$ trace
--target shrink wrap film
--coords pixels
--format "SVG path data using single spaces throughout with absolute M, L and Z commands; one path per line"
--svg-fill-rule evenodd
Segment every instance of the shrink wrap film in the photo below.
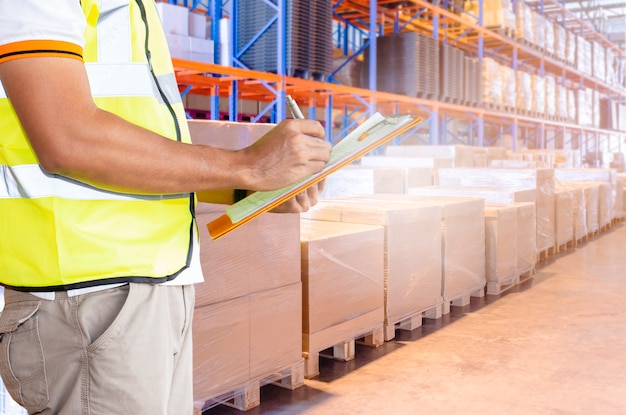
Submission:
M 299 236 L 299 214 L 288 214 L 266 213 L 247 224 L 216 240 L 210 237 L 206 226 L 208 222 L 224 214 L 227 205 L 197 203 L 196 214 L 200 238 L 200 249 L 201 261 L 205 282 L 196 285 L 196 306 L 202 306 L 253 293 L 287 285 L 300 281 Z
M 575 122 L 575 120 L 577 120 L 578 113 L 577 108 L 576 95 L 575 91 L 571 89 L 566 89 L 567 95 L 567 102 L 568 114 L 568 118 L 570 122 Z
M 556 102 L 556 115 L 565 119 L 568 118 L 567 97 L 567 90 L 564 86 L 557 82 L 555 86 Z
M 487 294 L 499 294 L 500 289 L 491 290 L 491 283 L 495 283 L 496 287 L 507 284 L 514 284 L 518 275 L 517 256 L 518 209 L 512 205 L 501 205 L 487 204 L 484 209 L 485 219 L 485 248 L 486 268 Z
M 533 270 L 537 259 L 536 236 L 536 210 L 535 203 L 523 202 L 518 202 L 513 204 L 517 209 L 517 258 L 518 276 Z
M 418 157 L 402 156 L 397 155 L 395 156 L 388 155 L 384 156 L 366 156 L 361 159 L 361 165 L 367 167 L 403 167 L 407 168 L 408 180 L 408 187 L 429 186 L 437 182 L 437 173 L 438 169 L 452 167 L 454 160 L 450 158 Z M 406 146 L 404 148 L 410 151 L 414 146 Z M 431 147 L 429 146 L 416 146 L 414 147 Z M 378 193 L 392 193 L 390 192 L 375 192 Z
M 463 145 L 399 145 L 397 146 L 389 146 L 385 147 L 385 156 L 410 157 L 416 157 L 421 158 L 423 157 L 439 159 L 449 159 L 452 163 L 450 167 L 474 167 L 474 154 L 481 149 L 473 146 Z
M 546 52 L 551 55 L 555 55 L 555 24 L 552 22 L 547 20 L 542 16 L 544 23 L 545 42 L 544 47 Z
M 615 218 L 614 214 L 617 194 L 617 180 L 618 174 L 615 169 L 595 168 L 564 168 L 562 169 L 555 169 L 555 179 L 559 182 L 600 182 L 608 184 L 608 190 L 606 187 L 600 190 L 602 193 L 600 201 L 603 205 L 598 207 L 600 210 L 599 215 L 600 227 L 608 224 L 611 220 Z
M 537 191 L 533 188 L 525 189 L 513 189 L 505 187 L 491 186 L 471 187 L 473 186 L 430 186 L 432 187 L 410 188 L 408 195 L 438 197 L 442 196 L 453 197 L 462 197 L 479 198 L 484 199 L 486 203 L 495 204 L 511 204 L 517 202 L 526 202 L 535 203 Z
M 385 205 L 399 203 L 415 207 L 441 207 L 440 223 L 441 229 L 441 249 L 443 284 L 443 296 L 444 306 L 453 300 L 464 297 L 483 289 L 486 283 L 485 271 L 484 218 L 485 199 L 469 197 L 423 196 L 413 195 L 376 195 L 366 198 L 358 198 L 361 202 L 370 198 Z
M 408 168 L 380 167 L 374 167 L 370 168 L 353 165 L 339 170 L 327 177 L 322 195 L 327 197 L 364 194 L 363 195 L 378 193 L 390 193 L 401 194 L 405 193 L 408 186 Z
M 611 86 L 615 87 L 619 85 L 617 78 L 616 66 L 615 55 L 611 48 L 607 48 L 605 52 L 606 52 L 606 82 Z
M 200 409 L 211 399 L 216 398 L 214 405 L 222 401 L 232 398 L 234 391 L 247 383 L 250 378 L 250 304 L 248 296 L 238 298 L 195 308 L 192 331 L 193 337 L 194 406 Z
M 301 334 L 302 322 L 301 318 L 302 308 L 301 296 L 302 284 L 298 281 L 297 283 L 252 294 L 223 302 L 195 308 L 193 327 L 194 357 L 194 408 L 199 409 L 206 409 L 246 393 L 247 388 L 257 389 L 264 385 L 282 379 L 286 369 L 302 366 Z
M 574 240 L 574 191 L 572 190 L 556 186 L 555 196 L 556 208 L 556 246 L 562 246 Z
M 533 41 L 536 46 L 542 50 L 546 48 L 546 21 L 542 14 L 532 11 L 533 31 Z
M 518 71 L 517 74 L 517 92 L 516 96 L 517 100 L 517 108 L 526 111 L 533 111 L 533 90 L 532 75 L 526 72 Z
M 575 241 L 579 240 L 588 234 L 587 225 L 587 216 L 584 189 L 581 185 L 574 182 L 565 182 L 557 181 L 556 188 L 566 190 L 572 193 L 573 215 L 573 234 Z
M 517 35 L 518 39 L 522 39 L 533 44 L 534 40 L 533 19 L 533 13 L 530 7 L 526 3 L 522 1 L 518 1 L 517 4 L 518 9 L 517 12 Z
M 579 182 L 579 185 L 583 188 L 584 196 L 585 209 L 587 221 L 587 230 L 588 234 L 598 232 L 600 228 L 599 220 L 600 186 L 598 182 Z
M 593 126 L 593 91 L 588 88 L 582 88 L 577 91 L 577 108 L 578 124 L 585 126 Z
M 503 87 L 500 75 L 500 66 L 493 58 L 484 58 L 482 64 L 482 94 L 483 103 L 499 106 L 503 105 Z
M 384 320 L 384 283 L 385 235 L 383 226 L 379 226 L 332 222 L 302 219 L 301 224 L 302 290 L 303 305 L 302 326 L 302 352 L 315 354 L 327 348 L 350 339 L 354 339 L 383 326 Z
M 592 126 L 600 129 L 600 117 L 601 113 L 600 102 L 600 93 L 595 90 L 591 90 L 592 104 L 591 102 Z
M 556 82 L 554 77 L 550 76 L 545 76 L 545 113 L 550 116 L 557 116 L 556 103 Z
M 254 293 L 249 296 L 250 308 L 250 374 L 252 379 L 265 379 L 267 383 L 280 379 L 274 373 L 302 362 L 302 285 L 299 280 L 297 283 Z
M 532 110 L 539 114 L 543 116 L 546 110 L 546 88 L 545 77 L 538 75 L 532 75 L 533 105 Z
M 536 239 L 538 252 L 542 252 L 554 246 L 555 230 L 555 204 L 554 200 L 555 178 L 553 169 L 498 169 L 492 168 L 480 169 L 459 168 L 455 169 L 441 169 L 439 173 L 440 186 L 494 186 L 507 187 L 511 189 L 525 189 L 534 188 L 537 192 L 536 206 L 537 212 L 537 232 Z
M 576 61 L 577 51 L 576 53 L 577 39 L 578 35 L 568 30 L 566 33 L 566 40 L 567 44 L 566 47 L 566 61 L 571 65 L 576 66 Z
M 625 196 L 624 188 L 626 181 L 623 177 L 618 176 L 616 180 L 615 198 L 614 199 L 615 202 L 613 212 L 613 218 L 623 219 L 625 214 L 624 209 L 624 194 Z
M 515 108 L 517 104 L 516 95 L 516 76 L 515 71 L 511 68 L 503 65 L 499 67 L 502 87 L 502 102 L 505 107 Z
M 611 184 L 604 182 L 596 182 L 599 186 L 599 203 L 598 207 L 599 217 L 599 226 L 604 227 L 610 225 L 612 220 L 613 210 L 612 193 Z
M 384 240 L 385 244 L 384 292 L 385 318 L 385 325 L 393 325 L 417 313 L 437 307 L 442 304 L 441 243 L 441 206 L 411 205 L 395 200 L 377 200 L 375 195 L 366 197 L 358 196 L 343 198 L 321 198 L 319 203 L 307 212 L 302 214 L 303 218 L 319 220 L 383 226 L 385 230 Z
M 592 75 L 603 82 L 607 82 L 606 71 L 606 48 L 601 44 L 597 41 L 592 41 Z
M 553 23 L 554 39 L 554 52 L 559 59 L 567 60 L 567 32 L 565 28 L 557 23 Z
M 583 73 L 588 75 L 592 75 L 592 47 L 590 42 L 585 39 L 581 36 L 577 35 L 576 38 L 576 68 Z

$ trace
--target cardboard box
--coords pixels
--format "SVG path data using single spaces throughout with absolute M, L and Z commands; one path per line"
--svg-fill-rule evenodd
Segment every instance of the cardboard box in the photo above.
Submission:
M 266 213 L 258 217 L 241 227 L 216 240 L 211 239 L 206 226 L 208 222 L 222 215 L 228 205 L 197 203 L 196 214 L 200 238 L 200 249 L 201 261 L 205 282 L 196 285 L 196 306 L 203 306 L 254 293 L 300 282 L 299 214 L 288 214 Z
M 189 13 L 187 8 L 167 3 L 157 2 L 155 5 L 162 22 L 163 28 L 166 34 L 174 34 L 188 36 L 189 34 Z
M 536 237 L 536 209 L 534 203 L 515 203 L 514 205 L 517 209 L 517 274 L 521 275 L 534 269 L 537 260 Z
M 454 186 L 468 186 L 472 187 L 479 186 L 499 186 L 514 189 L 527 189 L 532 188 L 536 189 L 537 233 L 536 240 L 538 252 L 543 252 L 555 246 L 555 176 L 554 169 L 498 169 L 490 168 L 458 169 L 442 169 L 438 172 L 441 187 Z
M 488 204 L 484 208 L 485 218 L 485 246 L 486 268 L 487 290 L 487 294 L 499 294 L 501 285 L 514 284 L 518 274 L 517 255 L 518 208 L 512 205 L 498 205 Z
M 386 167 L 372 168 L 366 168 L 358 166 L 347 166 L 326 177 L 325 187 L 322 196 L 329 197 L 355 195 L 365 195 L 377 193 L 392 193 L 401 194 L 405 193 L 408 186 L 408 180 L 407 169 Z
M 248 296 L 201 307 L 196 307 L 194 311 L 193 329 L 194 395 L 194 406 L 201 408 L 207 400 L 233 391 L 247 382 L 250 378 L 250 307 Z
M 414 206 L 395 201 L 383 201 L 359 197 L 324 199 L 302 217 L 311 219 L 385 226 L 385 324 L 390 326 L 418 313 L 438 306 L 442 304 L 441 292 L 441 208 L 437 206 Z
M 381 310 L 379 325 L 383 325 L 384 287 L 384 227 L 378 226 L 310 220 L 302 219 L 301 224 L 301 243 L 303 302 L 303 333 L 312 334 L 342 323 L 375 310 Z M 336 342 L 351 338 L 362 332 L 348 333 Z

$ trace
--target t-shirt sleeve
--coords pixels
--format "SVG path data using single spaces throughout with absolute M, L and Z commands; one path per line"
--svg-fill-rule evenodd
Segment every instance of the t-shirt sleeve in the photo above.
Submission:
M 84 43 L 85 19 L 79 0 L 0 0 L 0 64 L 8 60 L 33 57 L 51 56 L 77 59 L 82 60 L 82 54 Z

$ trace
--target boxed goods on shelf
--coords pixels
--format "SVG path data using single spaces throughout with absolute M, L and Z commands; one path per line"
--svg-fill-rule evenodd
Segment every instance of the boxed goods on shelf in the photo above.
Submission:
M 378 330 L 382 333 L 384 318 L 384 228 L 379 226 L 302 219 L 301 223 L 302 277 L 303 290 L 302 349 L 306 358 L 305 377 L 314 377 L 318 372 L 318 352 L 348 340 L 355 339 Z
M 533 13 L 530 7 L 526 3 L 522 1 L 518 1 L 517 4 L 518 9 L 517 12 L 517 36 L 518 40 L 523 41 L 530 44 L 534 42 L 533 17 Z
M 390 340 L 394 337 L 395 324 L 418 315 L 421 322 L 422 313 L 438 309 L 442 303 L 441 206 L 408 204 L 397 200 L 375 201 L 372 196 L 364 197 L 320 199 L 318 204 L 302 216 L 308 219 L 385 226 L 385 257 L 384 290 L 380 296 L 384 296 L 385 316 L 385 340 Z
M 592 75 L 592 48 L 591 43 L 581 36 L 576 34 L 576 68 L 583 73 L 588 75 Z
M 155 5 L 162 23 L 163 28 L 166 34 L 174 34 L 188 36 L 189 34 L 189 13 L 187 8 L 172 4 L 161 2 L 157 2 Z
M 532 109 L 537 115 L 543 117 L 546 110 L 546 84 L 544 76 L 538 75 L 532 75 L 533 104 Z
M 501 79 L 502 93 L 502 104 L 507 108 L 513 109 L 517 106 L 516 97 L 516 76 L 515 71 L 511 68 L 507 66 L 502 65 L 499 69 L 500 69 L 499 74 Z
M 606 48 L 601 44 L 597 41 L 591 42 L 592 48 L 592 75 L 601 81 L 606 82 Z
M 457 169 L 441 169 L 439 173 L 440 186 L 503 186 L 515 189 L 524 189 L 533 188 L 537 190 L 536 208 L 537 212 L 537 249 L 540 253 L 554 246 L 555 228 L 555 204 L 554 200 L 555 180 L 553 169 L 493 169 L 489 168 L 483 169 L 455 168 Z
M 556 105 L 556 83 L 555 78 L 547 74 L 544 79 L 545 79 L 545 112 L 548 116 L 553 117 L 557 116 Z
M 497 110 L 503 103 L 502 80 L 500 76 L 500 66 L 493 58 L 484 58 L 482 64 L 482 100 L 484 104 L 488 104 L 495 107 Z
M 571 122 L 576 122 L 578 114 L 577 105 L 576 95 L 575 91 L 571 89 L 567 89 L 567 99 L 568 117 L 568 121 Z
M 593 126 L 593 91 L 588 88 L 582 88 L 577 91 L 577 108 L 578 124 L 584 126 Z
M 533 42 L 539 49 L 543 51 L 546 45 L 546 29 L 547 23 L 543 15 L 537 12 L 533 11 L 532 13 L 533 33 Z
M 566 119 L 568 118 L 567 97 L 567 89 L 561 84 L 557 82 L 555 86 L 555 94 L 556 114 L 559 118 Z
M 516 94 L 517 108 L 520 110 L 529 112 L 533 110 L 533 96 L 532 79 L 532 75 L 526 72 L 522 71 L 517 71 L 517 83 Z
M 565 28 L 557 23 L 553 23 L 554 39 L 553 47 L 557 57 L 561 60 L 566 61 L 567 59 L 567 32 Z
M 568 30 L 566 31 L 567 35 L 566 40 L 567 44 L 566 45 L 566 62 L 573 66 L 577 65 L 576 64 L 576 51 L 577 39 L 578 35 L 573 32 Z
M 513 12 L 512 3 L 510 0 L 487 0 L 483 2 L 483 26 L 496 29 L 509 29 L 514 33 L 516 29 L 516 17 Z
M 544 47 L 546 52 L 549 56 L 556 56 L 555 49 L 555 24 L 551 21 L 549 21 L 544 18 L 545 39 L 545 43 Z

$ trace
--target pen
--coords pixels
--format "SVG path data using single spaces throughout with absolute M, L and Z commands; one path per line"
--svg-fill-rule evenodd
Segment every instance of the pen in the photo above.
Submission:
M 293 98 L 288 94 L 286 97 L 287 99 L 287 105 L 289 108 L 294 119 L 303 119 L 305 118 L 302 112 L 297 104 Z

